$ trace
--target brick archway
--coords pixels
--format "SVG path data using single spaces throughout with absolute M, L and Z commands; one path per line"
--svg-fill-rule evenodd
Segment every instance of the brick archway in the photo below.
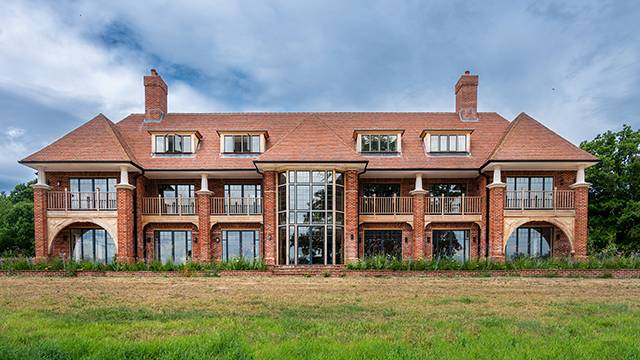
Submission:
M 116 249 L 116 255 L 118 252 L 118 241 L 117 223 L 108 219 L 96 218 L 89 221 L 82 219 L 69 218 L 54 222 L 50 221 L 48 234 L 49 240 L 48 238 L 47 252 L 48 256 L 53 256 L 53 251 L 56 245 L 60 245 L 60 236 L 63 230 L 68 229 L 71 225 L 84 226 L 96 226 L 106 231 L 114 241 Z M 56 244 L 56 240 L 58 240 L 58 244 Z
M 511 221 L 507 222 L 505 218 L 505 236 L 503 242 L 503 254 L 506 254 L 506 249 L 508 241 L 512 234 L 520 227 L 526 225 L 538 226 L 543 225 L 551 225 L 555 231 L 559 230 L 561 233 L 559 237 L 553 240 L 552 256 L 563 255 L 569 255 L 574 253 L 575 249 L 574 243 L 573 222 L 561 221 L 555 218 L 551 218 L 542 220 L 536 219 L 523 218 L 516 221 Z M 563 250 L 557 253 L 556 246 Z M 557 240 L 560 242 L 556 244 Z

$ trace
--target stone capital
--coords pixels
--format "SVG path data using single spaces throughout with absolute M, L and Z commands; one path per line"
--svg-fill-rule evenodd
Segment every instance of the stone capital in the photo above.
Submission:
M 134 190 L 135 188 L 135 186 L 134 185 L 126 184 L 117 184 L 116 183 L 115 188 L 119 190 L 119 189 Z
M 591 185 L 591 183 L 585 182 L 580 182 L 570 185 L 571 190 L 572 189 L 581 188 L 589 188 Z
M 213 195 L 213 191 L 207 190 L 199 190 L 194 193 L 197 195 L 209 196 Z
M 44 184 L 38 184 L 36 183 L 31 185 L 32 189 L 37 190 L 51 190 L 51 186 Z
M 427 193 L 427 191 L 423 189 L 415 189 L 411 191 L 408 193 L 412 196 L 421 195 L 426 195 Z
M 491 189 L 496 188 L 506 188 L 506 183 L 505 183 L 499 182 L 501 183 L 492 183 L 488 185 L 487 184 L 487 188 Z

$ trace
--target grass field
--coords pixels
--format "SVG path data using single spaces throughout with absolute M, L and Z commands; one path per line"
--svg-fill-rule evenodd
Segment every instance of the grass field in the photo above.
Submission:
M 640 359 L 640 280 L 511 278 L 436 279 L 414 278 L 305 278 L 301 277 L 209 278 L 36 278 L 0 277 L 0 359 L 48 358 L 137 358 L 160 359 L 219 358 L 304 358 L 327 359 L 429 358 L 468 359 L 518 358 L 524 359 L 577 358 Z

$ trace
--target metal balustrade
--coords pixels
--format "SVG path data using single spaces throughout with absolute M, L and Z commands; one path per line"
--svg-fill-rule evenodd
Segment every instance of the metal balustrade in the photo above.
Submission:
M 425 213 L 429 215 L 474 215 L 481 214 L 481 196 L 463 196 L 465 195 L 457 197 L 447 196 L 431 196 L 426 198 L 425 209 Z
M 197 202 L 195 197 L 182 197 L 180 196 L 176 198 L 168 197 L 147 197 L 143 198 L 143 215 L 193 215 L 197 214 Z
M 212 197 L 210 203 L 210 215 L 255 215 L 262 214 L 263 210 L 263 199 L 255 197 L 243 197 L 239 198 L 225 197 Z
M 103 192 L 99 191 L 91 192 L 73 192 L 65 190 L 66 191 L 49 191 L 47 194 L 47 209 L 50 210 L 66 211 L 109 210 L 117 210 L 117 197 L 116 192 Z
M 397 196 L 389 197 L 377 197 L 361 197 L 360 200 L 359 213 L 363 215 L 399 215 L 412 214 L 413 197 L 401 197 Z
M 535 191 L 534 191 L 519 190 L 515 191 L 505 191 L 505 209 L 512 210 L 570 210 L 575 209 L 575 192 L 572 190 Z

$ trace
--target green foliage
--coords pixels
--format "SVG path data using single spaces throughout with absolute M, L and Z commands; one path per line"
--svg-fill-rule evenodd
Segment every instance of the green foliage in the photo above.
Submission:
M 419 271 L 460 270 L 486 271 L 497 270 L 553 269 L 640 269 L 640 256 L 636 255 L 629 256 L 613 256 L 609 257 L 593 256 L 586 261 L 578 261 L 568 258 L 534 258 L 522 257 L 503 263 L 486 260 L 476 260 L 461 262 L 449 259 L 423 260 L 405 260 L 391 259 L 381 256 L 364 258 L 346 265 L 349 270 L 370 270 Z
M 20 255 L 25 255 L 29 256 L 34 254 L 34 230 L 33 207 L 33 191 L 30 186 L 35 180 L 27 183 L 16 185 L 9 195 L 2 193 L 0 195 L 0 252 L 3 256 Z
M 627 253 L 640 251 L 640 130 L 634 131 L 629 125 L 624 125 L 622 130 L 617 132 L 608 131 L 599 135 L 594 140 L 582 142 L 581 148 L 597 156 L 601 160 L 598 164 L 588 169 L 586 174 L 588 182 L 592 183 L 589 202 L 590 250 L 596 252 L 606 249 Z

